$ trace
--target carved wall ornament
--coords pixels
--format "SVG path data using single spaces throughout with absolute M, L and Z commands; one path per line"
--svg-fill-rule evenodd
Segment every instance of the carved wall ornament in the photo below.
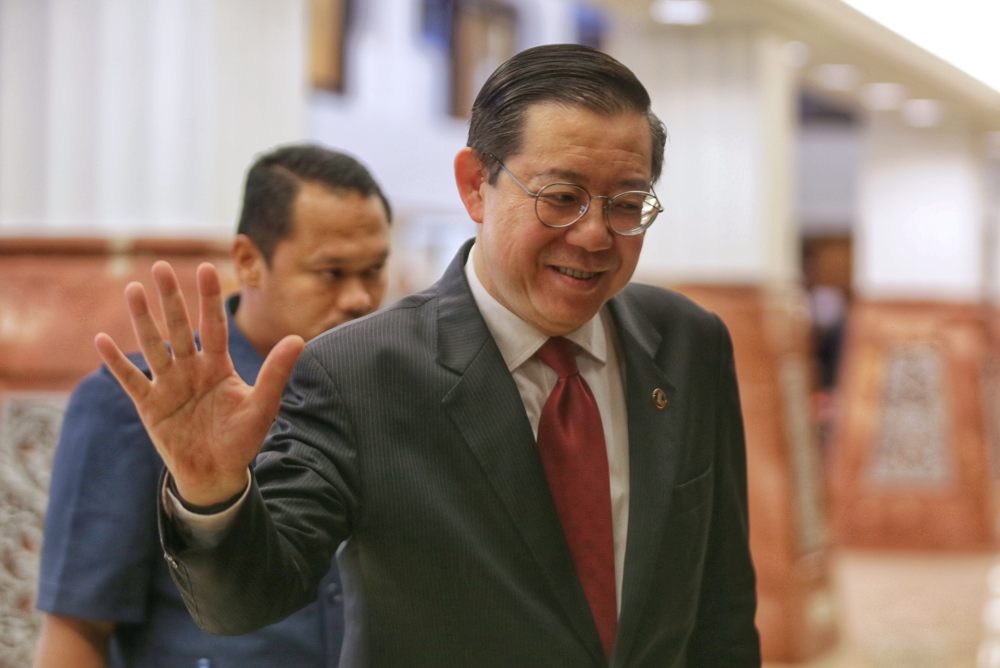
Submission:
M 0 667 L 27 666 L 31 664 L 40 618 L 34 607 L 39 567 L 39 556 L 52 461 L 67 398 L 65 394 L 26 392 L 0 394 Z
M 875 444 L 868 470 L 870 481 L 879 486 L 945 487 L 952 481 L 955 473 L 947 439 L 950 431 L 944 403 L 947 396 L 944 390 L 944 364 L 941 351 L 931 342 L 908 342 L 895 345 L 887 351 L 884 381 L 881 393 L 880 423 L 875 436 Z

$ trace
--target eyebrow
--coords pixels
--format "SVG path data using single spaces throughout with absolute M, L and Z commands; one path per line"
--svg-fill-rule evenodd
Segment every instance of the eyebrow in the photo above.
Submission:
M 346 266 L 358 264 L 358 260 L 354 258 L 324 254 L 325 255 L 319 255 L 309 259 L 309 262 L 314 265 L 341 266 Z M 388 250 L 365 262 L 365 266 L 370 266 L 386 262 L 390 254 Z
M 582 173 L 572 170 L 557 168 L 550 168 L 538 174 L 538 177 L 550 177 L 562 180 L 566 182 L 577 184 L 584 182 L 586 178 Z M 626 179 L 618 182 L 623 191 L 634 190 L 645 190 L 651 187 L 651 183 L 640 179 Z M 548 184 L 544 182 L 543 186 Z

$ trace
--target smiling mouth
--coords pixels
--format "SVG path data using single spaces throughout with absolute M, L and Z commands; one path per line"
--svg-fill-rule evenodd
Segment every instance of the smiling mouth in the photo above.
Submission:
M 565 267 L 556 266 L 554 269 L 561 274 L 580 280 L 589 280 L 597 276 L 599 272 L 587 272 Z

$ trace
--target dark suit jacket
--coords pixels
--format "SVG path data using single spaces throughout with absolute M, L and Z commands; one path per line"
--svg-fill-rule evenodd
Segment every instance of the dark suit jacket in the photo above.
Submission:
M 568 551 L 518 390 L 469 292 L 463 269 L 468 243 L 437 284 L 377 314 L 333 330 L 310 343 L 297 366 L 280 415 L 259 457 L 249 498 L 223 542 L 211 550 L 188 550 L 165 516 L 161 516 L 164 542 L 176 579 L 197 622 L 216 633 L 241 633 L 271 622 L 306 603 L 328 566 L 330 553 L 346 538 L 340 565 L 348 598 L 348 628 L 342 666 L 555 668 L 608 665 Z M 707 666 L 726 668 L 760 665 L 755 622 L 755 584 L 748 546 L 744 441 L 730 339 L 720 320 L 679 295 L 647 286 L 631 285 L 609 303 L 624 357 L 630 457 L 630 511 L 620 621 L 611 666 L 627 667 Z M 655 387 L 665 391 L 669 404 L 659 411 L 652 398 Z

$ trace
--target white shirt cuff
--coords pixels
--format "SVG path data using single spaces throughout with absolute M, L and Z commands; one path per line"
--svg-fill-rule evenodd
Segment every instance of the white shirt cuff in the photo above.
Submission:
M 165 475 L 161 491 L 164 507 L 168 515 L 174 519 L 178 531 L 190 548 L 213 548 L 221 542 L 247 497 L 250 489 L 250 474 L 248 468 L 246 485 L 242 494 L 232 505 L 217 513 L 207 514 L 197 513 L 185 508 L 178 497 L 170 489 Z

